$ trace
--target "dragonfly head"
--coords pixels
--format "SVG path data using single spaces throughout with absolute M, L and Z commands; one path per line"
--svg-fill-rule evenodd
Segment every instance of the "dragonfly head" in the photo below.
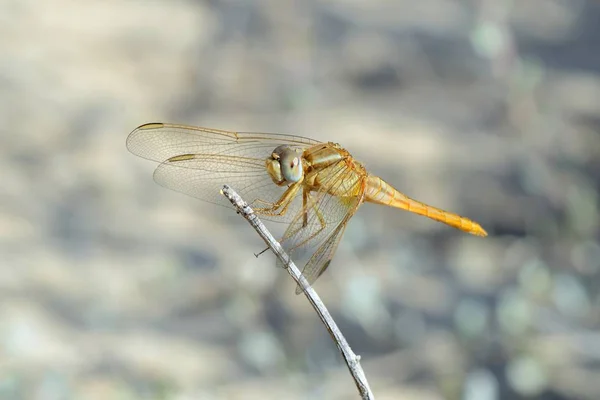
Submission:
M 270 157 L 266 161 L 266 165 L 268 173 L 276 184 L 281 185 L 288 183 L 294 183 L 299 181 L 302 177 L 304 171 L 303 170 L 301 158 L 301 153 L 299 149 L 293 149 L 285 145 L 281 145 L 274 149 Z

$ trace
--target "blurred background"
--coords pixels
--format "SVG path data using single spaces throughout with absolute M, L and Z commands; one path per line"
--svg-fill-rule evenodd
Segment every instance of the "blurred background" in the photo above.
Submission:
M 600 257 L 599 226 L 600 152 L 600 2 L 588 0 L 283 1 L 0 0 L 0 399 L 350 399 L 358 394 L 333 342 L 303 296 L 294 296 L 295 284 L 284 271 L 275 268 L 272 254 L 252 255 L 265 247 L 250 226 L 233 212 L 162 188 L 151 180 L 155 165 L 130 154 L 124 146 L 128 133 L 141 123 L 162 121 L 244 131 L 280 132 L 339 142 L 371 170 L 413 198 L 476 219 L 489 233 L 488 239 L 477 238 L 410 213 L 368 204 L 353 218 L 331 267 L 315 286 L 358 355 L 377 399 L 600 399 Z

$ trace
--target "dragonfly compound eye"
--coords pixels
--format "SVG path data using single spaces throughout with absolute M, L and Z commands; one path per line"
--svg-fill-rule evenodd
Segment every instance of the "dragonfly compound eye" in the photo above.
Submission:
M 287 146 L 282 145 L 276 148 L 273 152 L 273 159 L 279 161 L 280 167 L 281 175 L 285 181 L 290 183 L 297 182 L 302 178 L 303 171 L 300 152 Z

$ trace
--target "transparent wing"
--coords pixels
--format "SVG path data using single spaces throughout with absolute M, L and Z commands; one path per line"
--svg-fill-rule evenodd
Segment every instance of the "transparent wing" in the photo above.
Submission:
M 157 162 L 163 162 L 172 157 L 184 154 L 226 154 L 234 156 L 263 157 L 263 152 L 268 151 L 267 155 L 278 145 L 286 144 L 292 147 L 306 148 L 321 142 L 312 139 L 293 135 L 267 133 L 235 132 L 199 127 L 161 123 L 148 123 L 137 128 L 129 134 L 126 143 L 128 150 L 138 156 Z
M 344 222 L 339 224 L 335 230 L 330 234 L 309 260 L 303 269 L 302 274 L 307 281 L 311 286 L 323 273 L 329 266 L 345 230 L 347 226 L 347 220 Z M 300 294 L 304 291 L 301 286 L 297 284 L 296 294 Z M 351 216 L 349 213 L 348 221 Z
M 321 187 L 318 192 L 304 193 L 302 212 L 297 214 L 291 222 L 281 240 L 284 248 L 290 252 L 298 252 L 302 248 L 311 247 L 324 238 L 328 236 L 345 217 L 349 210 L 354 204 L 353 200 L 360 191 L 361 176 L 348 167 L 345 162 L 340 162 L 325 169 L 319 174 Z M 336 192 L 336 196 L 328 194 Z
M 161 163 L 157 168 L 154 174 L 155 181 L 162 186 L 187 194 L 202 200 L 230 208 L 231 204 L 219 193 L 224 184 L 229 184 L 246 200 L 256 207 L 263 207 L 279 199 L 287 187 L 274 185 L 265 167 L 265 161 L 276 147 L 284 144 L 294 148 L 304 149 L 321 142 L 299 136 L 262 133 L 242 133 L 205 128 L 168 124 L 154 123 L 140 126 L 127 137 L 127 148 L 135 155 Z M 290 221 L 301 205 L 295 200 L 283 217 L 265 217 L 278 222 Z
M 339 162 L 320 175 L 328 177 L 322 181 L 323 189 L 316 193 L 310 193 L 304 201 L 304 206 L 291 222 L 281 240 L 282 245 L 291 257 L 300 261 L 308 255 L 312 255 L 303 269 L 302 273 L 311 286 L 327 267 L 334 254 L 345 229 L 346 224 L 358 208 L 362 199 L 362 190 L 361 183 L 363 178 L 361 174 L 347 166 L 345 162 Z M 329 196 L 328 191 L 339 194 L 338 196 Z M 302 292 L 299 287 L 297 293 Z

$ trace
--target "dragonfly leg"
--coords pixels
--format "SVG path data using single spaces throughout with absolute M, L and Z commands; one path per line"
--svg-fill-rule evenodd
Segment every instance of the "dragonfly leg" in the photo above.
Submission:
M 307 200 L 311 202 L 311 207 L 314 211 L 318 218 L 321 226 L 320 227 L 316 234 L 320 233 L 324 228 L 325 230 L 326 223 L 324 218 L 321 212 L 314 201 L 313 201 L 309 192 L 307 190 L 306 194 Z M 305 221 L 307 217 L 307 213 L 305 213 Z M 303 225 L 306 226 L 307 222 Z
M 309 195 L 309 191 L 305 188 L 303 190 L 303 221 L 302 226 L 303 228 L 307 226 L 308 222 L 308 215 L 307 204 Z
M 310 195 L 310 194 L 307 195 L 308 199 L 311 203 L 311 206 L 316 214 L 320 224 L 320 228 L 308 238 L 308 240 L 312 239 L 318 235 L 325 229 L 326 225 L 325 219 L 321 211 L 317 205 L 312 199 Z
M 254 201 L 263 203 L 271 205 L 270 206 L 261 208 L 254 209 L 261 214 L 272 216 L 280 216 L 285 215 L 289 207 L 296 195 L 298 191 L 302 186 L 302 180 L 291 185 L 275 203 L 271 203 L 258 199 Z
M 311 195 L 310 195 L 309 191 L 303 191 L 303 201 L 304 205 L 303 210 L 303 224 L 292 231 L 287 232 L 285 236 L 282 240 L 282 242 L 292 237 L 297 234 L 308 226 L 308 210 L 309 208 L 313 210 L 319 221 L 320 225 L 318 229 L 300 242 L 295 245 L 289 249 L 291 251 L 304 245 L 311 240 L 319 235 L 326 227 L 326 222 L 324 216 Z

